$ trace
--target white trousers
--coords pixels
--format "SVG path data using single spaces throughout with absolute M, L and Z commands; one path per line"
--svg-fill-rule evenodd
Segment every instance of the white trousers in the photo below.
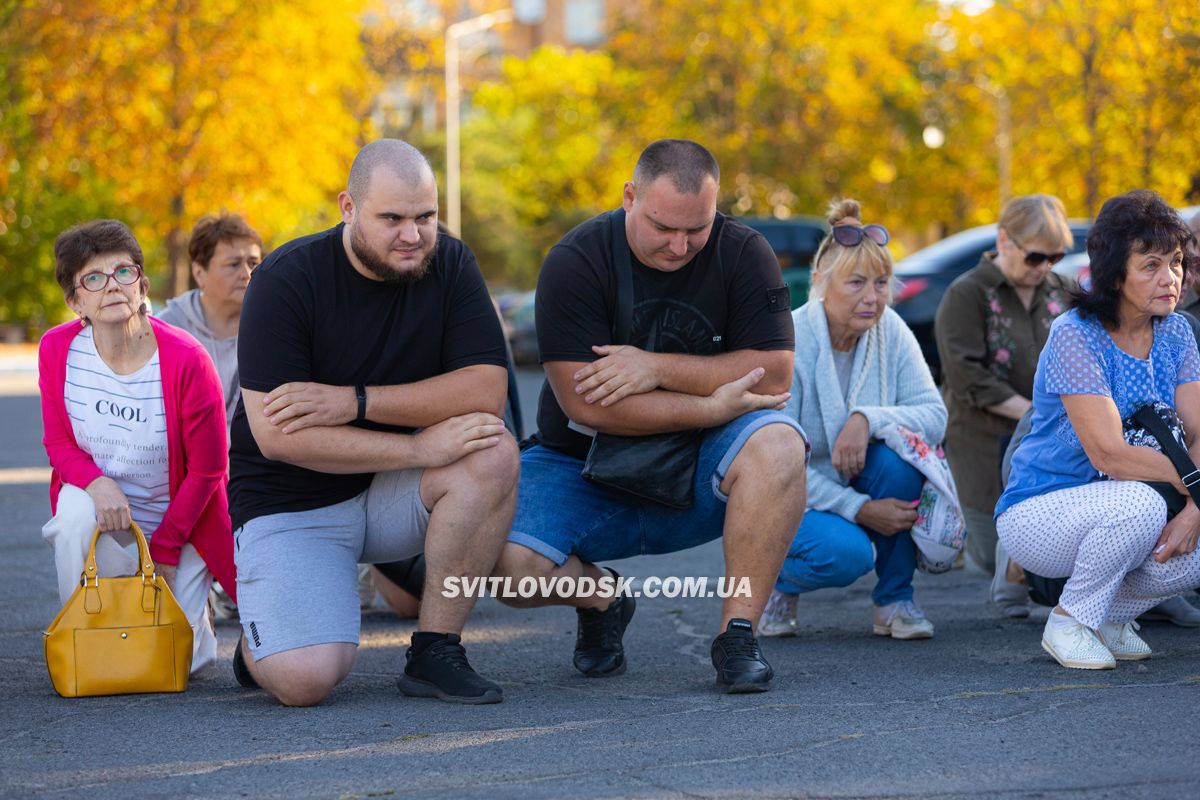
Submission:
M 1166 503 L 1154 489 L 1141 482 L 1102 480 L 1029 498 L 1009 508 L 996 520 L 999 538 L 1013 560 L 1031 572 L 1048 578 L 1069 577 L 1059 603 L 1077 621 L 1094 629 L 1107 622 L 1125 624 L 1161 602 L 1200 585 L 1200 549 L 1186 555 L 1178 555 L 1161 564 L 1154 560 L 1152 552 L 1166 523 Z
M 64 483 L 58 499 L 57 513 L 42 529 L 43 537 L 53 548 L 60 601 L 64 604 L 78 586 L 96 523 L 94 503 L 86 491 Z M 172 590 L 193 629 L 193 657 L 191 670 L 193 674 L 216 660 L 216 635 L 207 612 L 207 601 L 213 578 L 206 564 L 192 545 L 184 544 Z M 138 556 L 136 542 L 128 531 L 114 534 L 102 534 L 97 541 L 96 556 L 99 578 L 133 574 L 137 570 Z

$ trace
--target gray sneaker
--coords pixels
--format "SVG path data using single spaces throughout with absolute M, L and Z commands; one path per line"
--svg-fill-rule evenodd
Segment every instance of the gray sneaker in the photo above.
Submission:
M 758 627 L 758 637 L 771 638 L 792 637 L 797 635 L 797 607 L 798 595 L 784 593 L 777 591 L 773 591 L 768 601 Z
M 922 609 L 912 600 L 905 600 L 885 606 L 876 606 L 874 610 L 873 631 L 874 635 L 887 636 L 903 640 L 932 638 L 934 634 L 934 626 L 926 617 Z
M 1023 583 L 1015 583 L 1008 580 L 1008 568 L 1010 560 L 1002 543 L 998 540 L 995 551 L 995 571 L 990 588 L 990 599 L 1002 616 L 1015 619 L 1028 618 L 1030 611 L 1029 586 Z
M 1143 613 L 1139 619 L 1145 621 L 1163 621 L 1182 627 L 1200 627 L 1200 611 L 1183 596 L 1179 595 L 1164 601 L 1156 606 Z

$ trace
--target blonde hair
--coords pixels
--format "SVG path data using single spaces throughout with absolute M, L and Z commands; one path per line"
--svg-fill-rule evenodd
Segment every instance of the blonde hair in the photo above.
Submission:
M 810 293 L 809 297 L 820 301 L 830 280 L 843 278 L 857 272 L 869 278 L 884 276 L 890 279 L 893 273 L 892 257 L 886 247 L 865 236 L 857 246 L 844 247 L 834 239 L 831 231 L 821 243 L 814 258 Z M 854 199 L 833 200 L 829 207 L 827 219 L 832 227 L 851 219 L 856 223 L 855 227 L 862 227 L 860 204 Z M 887 302 L 891 300 L 890 284 Z
M 1063 203 L 1056 196 L 1045 194 L 1031 194 L 1014 198 L 1004 207 L 998 225 L 1023 248 L 1029 240 L 1041 240 L 1052 246 L 1067 250 L 1071 249 L 1074 243 Z

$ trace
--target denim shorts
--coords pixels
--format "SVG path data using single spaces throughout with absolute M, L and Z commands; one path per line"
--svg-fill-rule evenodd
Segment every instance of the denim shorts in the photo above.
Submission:
M 677 510 L 647 501 L 640 501 L 582 479 L 583 461 L 540 445 L 529 447 L 522 454 L 517 506 L 509 541 L 531 549 L 561 566 L 572 553 L 589 563 L 648 554 L 674 553 L 722 536 L 727 498 L 719 487 L 736 456 L 749 437 L 765 425 L 783 424 L 799 432 L 807 444 L 807 438 L 797 421 L 778 411 L 755 411 L 706 432 L 701 445 L 695 477 L 693 505 L 687 510 Z
M 255 660 L 305 646 L 332 643 L 358 644 L 361 614 L 357 584 L 359 563 L 390 562 L 422 552 L 430 514 L 422 502 L 419 491 L 422 469 L 410 469 L 377 473 L 368 489 L 355 497 L 333 505 L 306 511 L 277 513 L 254 518 L 235 532 L 235 558 L 240 619 Z

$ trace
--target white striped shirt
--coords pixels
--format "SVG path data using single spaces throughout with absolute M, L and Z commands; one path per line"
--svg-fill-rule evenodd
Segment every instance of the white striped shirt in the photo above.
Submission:
M 117 375 L 97 353 L 91 326 L 84 328 L 73 340 L 68 351 L 65 390 L 66 405 L 78 446 L 89 454 L 103 474 L 116 482 L 128 498 L 132 516 L 148 539 L 160 524 L 170 501 L 166 423 L 159 355 L 157 350 L 143 367 L 128 375 Z

